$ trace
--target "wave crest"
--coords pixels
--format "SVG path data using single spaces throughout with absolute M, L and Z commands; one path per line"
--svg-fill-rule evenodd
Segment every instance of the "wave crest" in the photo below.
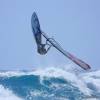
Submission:
M 96 98 L 98 97 L 99 99 L 100 91 L 100 71 L 91 72 L 87 73 L 79 73 L 77 74 L 72 72 L 74 71 L 69 71 L 63 68 L 57 68 L 51 67 L 49 68 L 42 69 L 38 69 L 31 71 L 14 71 L 0 72 L 0 84 L 1 84 L 0 88 L 3 90 L 6 90 L 3 92 L 8 93 L 9 91 L 9 95 L 15 96 L 16 100 L 21 100 L 21 99 L 16 97 L 14 94 L 18 95 L 20 97 L 25 99 L 23 100 L 51 100 L 49 99 L 58 100 L 67 100 L 67 99 L 71 100 L 75 99 L 76 100 L 83 100 L 81 99 L 85 97 L 90 98 L 92 97 Z M 0 99 L 0 100 L 4 100 L 2 99 Z M 3 99 L 6 100 L 8 99 Z M 12 100 L 11 98 L 10 100 Z

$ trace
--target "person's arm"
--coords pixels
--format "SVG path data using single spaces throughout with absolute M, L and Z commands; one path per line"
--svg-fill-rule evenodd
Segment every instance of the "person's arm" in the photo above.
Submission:
M 49 46 L 46 51 L 48 52 L 50 49 L 52 45 L 49 45 Z

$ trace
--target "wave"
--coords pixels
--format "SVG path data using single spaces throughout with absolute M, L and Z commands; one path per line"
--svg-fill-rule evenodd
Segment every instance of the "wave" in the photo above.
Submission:
M 7 98 L 11 98 L 9 100 L 14 100 L 12 99 L 19 100 L 88 100 L 93 98 L 95 100 L 99 100 L 100 98 L 100 71 L 96 71 L 85 73 L 77 73 L 73 71 L 69 71 L 69 69 L 60 68 L 49 67 L 51 68 L 36 69 L 32 71 L 1 71 L 0 74 L 0 100 L 8 100 Z
M 24 100 L 18 97 L 14 94 L 13 93 L 12 91 L 6 88 L 4 88 L 1 84 L 0 87 L 0 100 Z

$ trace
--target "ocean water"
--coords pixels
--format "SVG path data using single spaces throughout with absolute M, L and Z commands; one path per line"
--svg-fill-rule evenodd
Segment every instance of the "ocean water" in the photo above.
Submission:
M 0 74 L 0 100 L 100 100 L 100 71 L 83 72 L 68 70 L 69 69 L 51 67 L 49 68 L 37 69 L 30 71 L 1 71 Z

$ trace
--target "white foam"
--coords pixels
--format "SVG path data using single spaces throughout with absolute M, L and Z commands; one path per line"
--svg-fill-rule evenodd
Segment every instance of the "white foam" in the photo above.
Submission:
M 72 65 L 69 65 L 65 66 L 63 68 L 61 67 L 57 68 L 59 67 L 52 67 L 42 68 L 44 69 L 40 68 L 39 68 L 30 72 L 13 71 L 4 72 L 0 72 L 0 76 L 3 77 L 1 76 L 5 77 L 3 76 L 10 77 L 15 76 L 30 75 L 39 75 L 41 77 L 41 81 L 40 79 L 41 83 L 44 78 L 45 77 L 50 78 L 48 77 L 53 77 L 58 78 L 56 77 L 63 78 L 68 81 L 72 83 L 70 84 L 72 84 L 80 89 L 80 91 L 84 93 L 86 95 L 91 95 L 91 90 L 87 87 L 87 83 L 89 83 L 89 82 L 93 84 L 98 90 L 99 92 L 100 88 L 100 71 L 91 72 L 82 74 L 80 75 L 76 75 L 74 72 L 75 68 L 71 67 L 70 66 Z M 95 78 L 96 77 L 98 78 Z
M 38 97 L 38 96 L 42 96 L 43 98 L 48 98 L 49 97 L 49 98 L 53 98 L 54 100 L 70 100 L 64 97 L 57 97 L 57 96 L 55 96 L 54 94 L 49 94 L 45 92 L 45 93 L 43 91 L 31 91 L 29 96 L 26 97 L 29 99 L 30 98 L 31 100 L 35 100 L 35 99 L 32 99 L 32 97 Z M 37 100 L 37 99 L 36 100 Z
M 26 73 L 25 72 L 15 71 L 8 71 L 4 72 L 0 72 L 0 76 L 2 77 L 6 77 L 19 76 L 26 75 Z
M 8 89 L 5 89 L 1 84 L 0 87 L 0 100 L 22 100 L 22 99 L 13 94 L 13 92 Z
M 100 91 L 100 71 L 93 71 L 95 72 L 90 72 L 85 74 L 81 74 L 83 75 L 83 78 L 87 84 L 89 83 L 93 84 L 91 85 L 94 86 L 99 93 Z

